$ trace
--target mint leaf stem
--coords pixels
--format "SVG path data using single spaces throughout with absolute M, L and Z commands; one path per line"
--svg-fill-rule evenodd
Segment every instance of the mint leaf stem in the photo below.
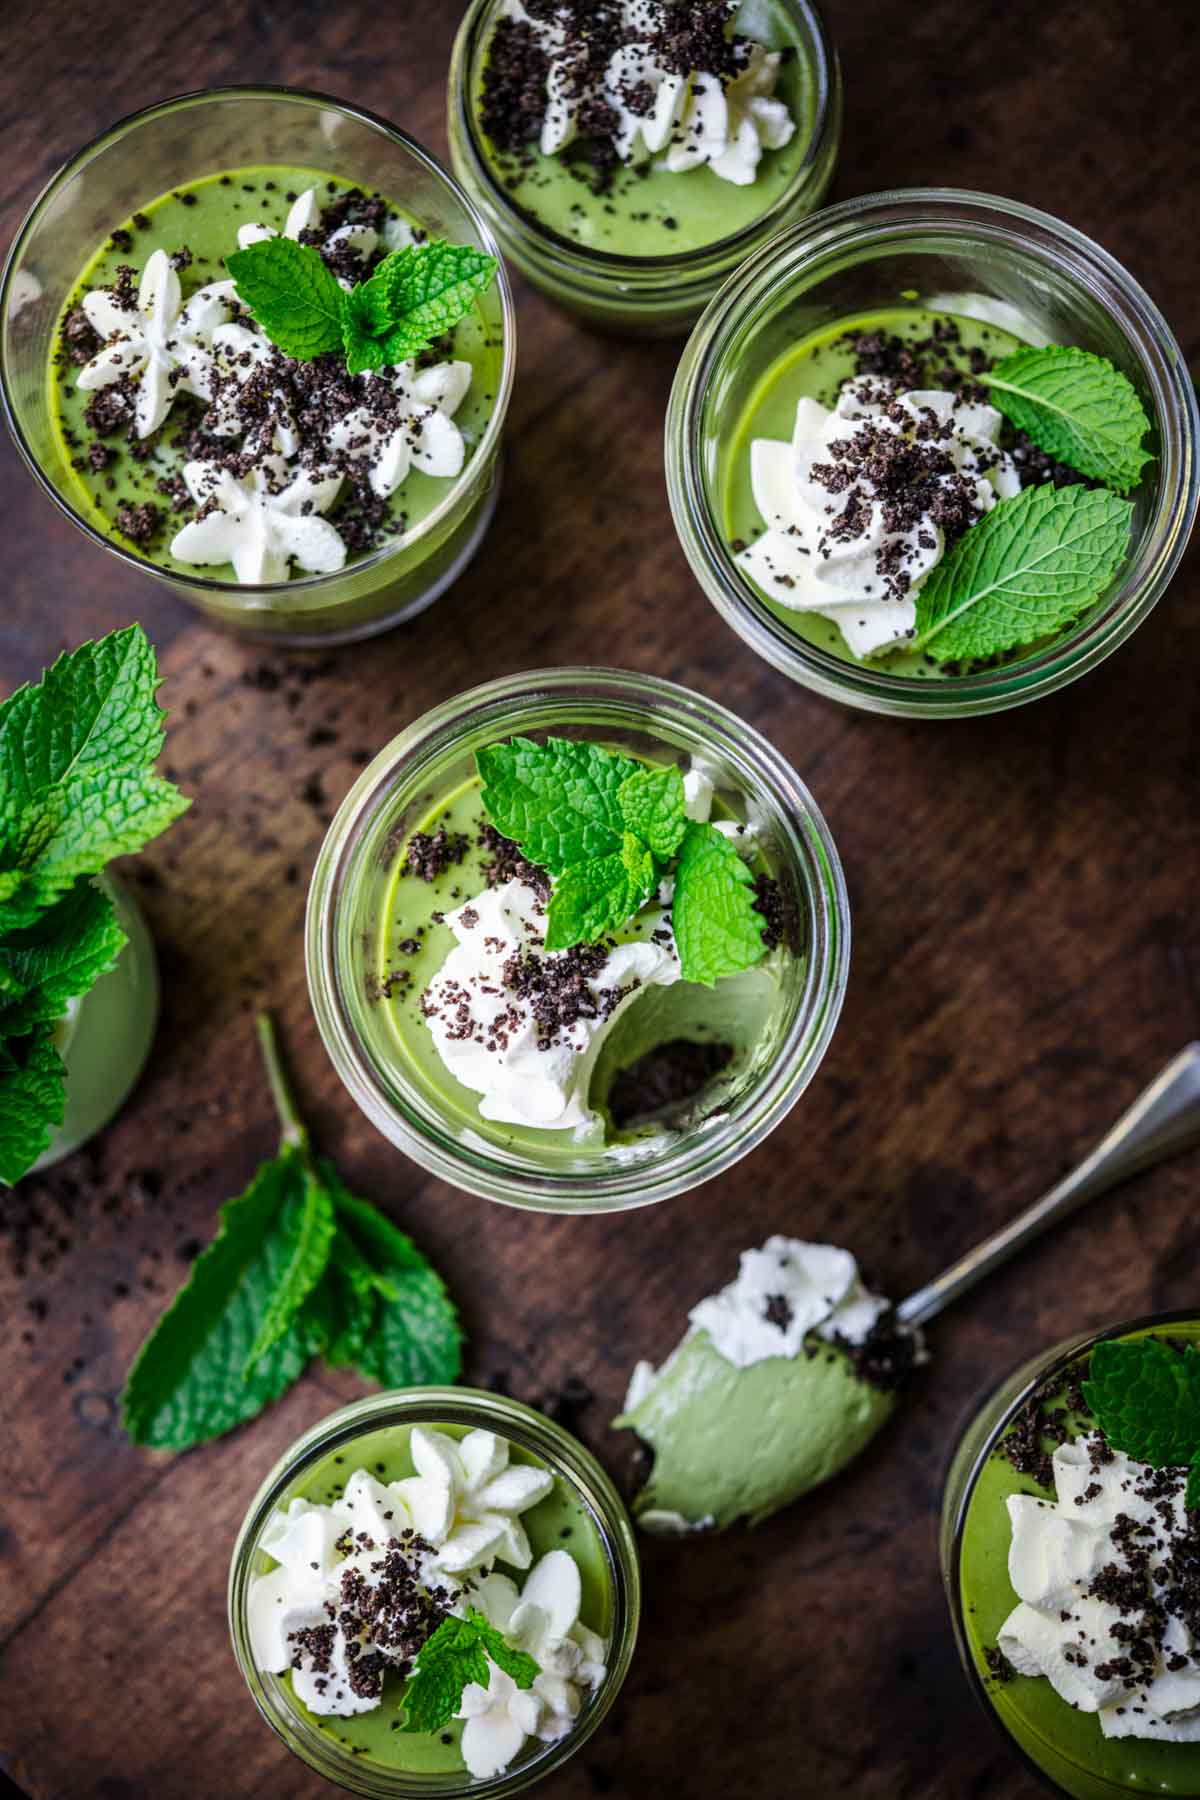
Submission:
M 310 1142 L 307 1128 L 301 1116 L 288 1080 L 273 1021 L 269 1014 L 263 1012 L 256 1019 L 256 1031 L 274 1102 L 281 1125 L 283 1142 L 307 1150 Z

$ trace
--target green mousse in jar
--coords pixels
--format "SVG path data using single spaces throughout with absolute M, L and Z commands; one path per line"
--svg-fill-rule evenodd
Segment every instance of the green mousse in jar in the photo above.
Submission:
M 336 573 L 389 546 L 396 546 L 394 576 L 405 575 L 404 541 L 441 507 L 466 471 L 490 418 L 501 374 L 501 335 L 489 298 L 482 294 L 444 338 L 400 363 L 352 376 L 340 351 L 301 361 L 276 346 L 236 295 L 226 257 L 277 235 L 316 250 L 344 291 L 369 278 L 391 252 L 425 242 L 427 231 L 393 196 L 362 190 L 317 168 L 258 165 L 215 172 L 154 197 L 117 225 L 84 267 L 64 306 L 49 375 L 51 412 L 72 505 L 82 519 L 167 574 L 256 587 Z
M 789 901 L 748 818 L 737 816 L 704 767 L 644 760 L 603 744 L 517 738 L 480 753 L 476 774 L 443 794 L 428 794 L 425 814 L 389 842 L 390 874 L 368 981 L 374 1004 L 386 1012 L 395 1057 L 453 1124 L 554 1165 L 680 1132 L 721 1111 L 770 1054 L 792 924 Z M 689 952 L 687 898 L 696 858 L 720 885 L 741 941 L 737 953 L 706 966 Z M 556 921 L 579 897 L 579 881 L 592 883 L 562 931 Z M 636 809 L 639 789 L 662 804 L 658 815 Z M 522 832 L 527 856 L 507 832 Z
M 261 1673 L 281 1677 L 286 1704 L 337 1751 L 373 1769 L 415 1776 L 496 1777 L 577 1730 L 604 1681 L 615 1621 L 613 1572 L 605 1536 L 581 1489 L 532 1450 L 491 1430 L 428 1421 L 366 1430 L 315 1464 L 282 1497 L 260 1534 L 247 1599 L 250 1651 Z
M 1200 1613 L 1197 1609 L 1200 1515 L 1188 1505 L 1188 1467 L 1159 1463 L 1158 1445 L 1174 1456 L 1170 1399 L 1196 1382 L 1200 1323 L 1174 1319 L 1160 1328 L 1138 1328 L 1057 1361 L 1031 1388 L 1008 1389 L 961 1495 L 951 1474 L 957 1521 L 955 1564 L 949 1571 L 964 1651 L 999 1722 L 1034 1764 L 1076 1800 L 1111 1800 L 1130 1794 L 1192 1796 L 1200 1791 Z M 1135 1443 L 1154 1463 L 1143 1461 L 1124 1447 Z

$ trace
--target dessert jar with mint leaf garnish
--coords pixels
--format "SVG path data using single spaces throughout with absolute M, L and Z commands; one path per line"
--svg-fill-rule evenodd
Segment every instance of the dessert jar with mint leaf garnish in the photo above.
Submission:
M 445 590 L 479 548 L 496 501 L 499 445 L 516 359 L 511 294 L 489 229 L 452 178 L 418 145 L 375 115 L 313 93 L 234 87 L 168 100 L 122 121 L 77 154 L 46 186 L 16 237 L 0 285 L 0 390 L 10 431 L 41 487 L 94 541 L 229 627 L 299 645 L 352 641 L 413 617 Z
M 985 1709 L 1029 1764 L 1072 1800 L 1114 1800 L 1134 1794 L 1193 1796 L 1200 1791 L 1200 1477 L 1200 1319 L 1181 1311 L 1064 1341 L 1018 1369 L 979 1410 L 958 1446 L 947 1480 L 941 1530 L 941 1562 L 957 1643 L 970 1684 Z
M 739 719 L 697 693 L 633 672 L 569 669 L 513 676 L 463 694 L 412 724 L 363 773 L 340 808 L 319 855 L 308 902 L 307 957 L 310 990 L 323 1040 L 348 1090 L 378 1128 L 418 1163 L 462 1188 L 516 1205 L 550 1211 L 603 1211 L 644 1204 L 686 1191 L 727 1168 L 771 1133 L 803 1092 L 824 1054 L 842 1004 L 850 952 L 847 895 L 837 852 L 811 796 L 787 761 Z
M 931 188 L 848 201 L 781 235 L 746 264 L 715 299 L 687 345 L 672 392 L 667 429 L 667 487 L 680 540 L 705 594 L 748 644 L 795 680 L 847 705 L 903 717 L 955 717 L 1005 709 L 1053 692 L 1097 664 L 1131 633 L 1163 594 L 1185 548 L 1197 506 L 1197 401 L 1178 345 L 1150 298 L 1105 251 L 1062 222 L 1006 199 Z
M 306 1433 L 283 1455 L 251 1503 L 233 1554 L 228 1605 L 235 1655 L 259 1710 L 289 1748 L 324 1777 L 374 1800 L 477 1795 L 492 1800 L 521 1792 L 562 1766 L 599 1726 L 623 1683 L 638 1634 L 640 1579 L 635 1536 L 617 1493 L 596 1461 L 573 1436 L 537 1412 L 498 1395 L 455 1388 L 413 1388 L 385 1393 L 345 1407 Z
M 775 233 L 819 207 L 832 177 L 840 133 L 841 87 L 836 54 L 817 7 L 808 0 L 604 0 L 472 1 L 457 35 L 450 76 L 449 129 L 454 169 L 512 262 L 530 282 L 593 326 L 629 334 L 664 335 L 686 331 L 726 277 Z

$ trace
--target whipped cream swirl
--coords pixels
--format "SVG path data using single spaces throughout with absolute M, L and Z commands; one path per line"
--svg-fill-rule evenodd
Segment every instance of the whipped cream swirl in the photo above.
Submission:
M 832 412 L 811 398 L 800 398 L 791 443 L 757 438 L 750 447 L 753 498 L 767 529 L 735 559 L 760 589 L 788 610 L 813 612 L 836 624 L 853 654 L 865 657 L 896 647 L 914 633 L 917 589 L 953 543 L 998 501 L 1020 492 L 1020 479 L 1012 459 L 997 447 L 1003 417 L 996 408 L 940 389 L 905 391 L 881 378 L 866 376 L 844 381 Z
M 726 29 L 734 4 L 712 8 L 716 22 L 706 41 L 673 0 L 615 0 L 589 9 L 588 30 L 579 30 L 577 0 L 531 14 L 521 0 L 506 0 L 501 16 L 527 30 L 546 64 L 545 105 L 537 140 L 544 156 L 558 155 L 581 136 L 605 138 L 619 163 L 636 168 L 657 157 L 660 166 L 675 174 L 706 165 L 718 178 L 743 187 L 754 182 L 764 150 L 782 149 L 797 129 L 786 104 L 775 97 L 782 55 Z
M 1109 1449 L 1099 1437 L 1080 1436 L 1056 1449 L 1052 1459 L 1056 1497 L 1053 1503 L 1020 1493 L 1007 1498 L 1012 1532 L 1008 1563 L 1010 1580 L 1021 1601 L 1000 1630 L 998 1646 L 1018 1674 L 1048 1679 L 1057 1694 L 1078 1711 L 1097 1715 L 1103 1736 L 1200 1744 L 1200 1649 L 1189 1591 L 1195 1582 L 1196 1525 L 1184 1506 L 1187 1469 L 1156 1470 Z
M 349 1717 L 380 1706 L 389 1669 L 403 1673 L 442 1619 L 475 1608 L 540 1666 L 531 1690 L 521 1690 L 489 1660 L 489 1685 L 469 1684 L 462 1695 L 462 1754 L 469 1772 L 481 1778 L 506 1769 L 530 1735 L 551 1742 L 569 1730 L 587 1695 L 604 1681 L 606 1644 L 579 1621 L 583 1594 L 578 1564 L 564 1550 L 551 1551 L 535 1563 L 520 1516 L 548 1495 L 555 1481 L 549 1470 L 510 1463 L 507 1441 L 480 1429 L 459 1439 L 418 1426 L 410 1439 L 416 1475 L 384 1484 L 363 1468 L 353 1472 L 341 1496 L 327 1507 L 296 1498 L 266 1524 L 259 1547 L 276 1565 L 250 1582 L 248 1621 L 252 1655 L 264 1672 L 289 1675 L 296 1697 L 315 1715 Z M 498 1560 L 529 1575 L 521 1588 L 507 1573 L 481 1571 Z

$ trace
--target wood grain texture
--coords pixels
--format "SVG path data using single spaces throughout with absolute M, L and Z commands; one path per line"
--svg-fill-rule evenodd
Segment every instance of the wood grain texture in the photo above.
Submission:
M 677 350 L 602 342 L 521 291 L 521 358 L 502 507 L 483 556 L 431 614 L 385 640 L 314 661 L 240 645 L 98 553 L 40 497 L 7 444 L 0 451 L 0 678 L 15 685 L 71 642 L 141 617 L 161 652 L 171 717 L 167 759 L 196 806 L 138 868 L 165 975 L 165 1011 L 152 1068 L 104 1140 L 7 1208 L 0 1266 L 0 1423 L 9 1466 L 0 1489 L 0 1765 L 36 1800 L 181 1800 L 194 1795 L 316 1800 L 330 1790 L 284 1752 L 257 1718 L 228 1650 L 223 1614 L 226 1550 L 262 1473 L 296 1433 L 360 1390 L 353 1378 L 312 1371 L 278 1408 L 230 1440 L 171 1462 L 135 1451 L 116 1427 L 115 1398 L 137 1343 L 275 1134 L 249 1022 L 260 1002 L 276 1010 L 314 1128 L 353 1186 L 387 1206 L 426 1246 L 463 1300 L 471 1331 L 469 1375 L 535 1400 L 572 1375 L 594 1390 L 581 1433 L 617 1472 L 626 1448 L 606 1430 L 634 1357 L 666 1352 L 694 1298 L 727 1279 L 744 1244 L 780 1229 L 850 1244 L 892 1294 L 914 1288 L 1051 1180 L 1200 1024 L 1196 790 L 1200 767 L 1200 583 L 1194 556 L 1137 637 L 1089 679 L 1029 712 L 955 727 L 924 728 L 838 712 L 773 673 L 729 633 L 692 583 L 669 524 L 660 459 L 660 425 Z M 487 675 L 574 661 L 615 662 L 689 682 L 746 715 L 795 762 L 828 816 L 849 872 L 857 938 L 846 1014 L 819 1078 L 770 1144 L 720 1182 L 660 1208 L 606 1220 L 559 1220 L 509 1213 L 425 1179 L 371 1131 L 339 1086 L 318 1043 L 304 992 L 301 930 L 306 878 L 327 820 L 362 758 L 420 712 Z M 748 1537 L 644 1549 L 648 1607 L 638 1659 L 609 1725 L 543 1790 L 549 1800 L 853 1795 L 866 1800 L 1033 1800 L 1039 1789 L 975 1713 L 955 1661 L 934 1555 L 939 1487 L 956 1430 L 986 1387 L 1035 1345 L 1150 1308 L 1197 1303 L 1196 1166 L 1183 1161 L 1107 1199 L 943 1323 L 924 1388 L 872 1457 L 837 1485 Z M 835 196 L 931 180 L 998 190 L 1058 213 L 1101 240 L 1146 284 L 1197 359 L 1200 44 L 1192 0 L 1152 0 L 1135 14 L 1117 0 L 1008 0 L 1002 5 L 829 0 L 846 71 L 847 126 Z M 444 154 L 443 84 L 457 1 L 180 0 L 169 16 L 114 0 L 46 0 L 5 23 L 0 228 L 8 235 L 53 167 L 115 117 L 172 91 L 247 79 L 312 85 L 379 109 Z

